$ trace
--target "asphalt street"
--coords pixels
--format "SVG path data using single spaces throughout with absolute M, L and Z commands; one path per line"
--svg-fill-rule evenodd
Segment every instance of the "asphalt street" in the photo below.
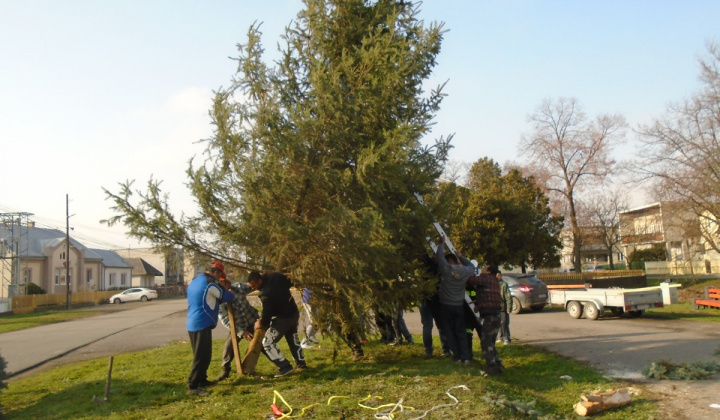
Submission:
M 107 314 L 47 325 L 0 334 L 0 353 L 7 362 L 6 371 L 11 378 L 21 378 L 56 365 L 126 352 L 156 347 L 178 339 L 188 340 L 185 326 L 187 303 L 186 299 L 169 299 L 146 302 L 136 302 L 110 306 L 111 311 Z

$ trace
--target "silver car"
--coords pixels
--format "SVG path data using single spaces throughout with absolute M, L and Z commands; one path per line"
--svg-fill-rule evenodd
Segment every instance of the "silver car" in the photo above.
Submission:
M 122 303 L 132 301 L 148 301 L 154 299 L 158 297 L 157 291 L 152 289 L 137 287 L 128 289 L 120 293 L 114 295 L 109 298 L 109 303 Z
M 507 282 L 513 299 L 513 314 L 517 314 L 524 310 L 541 311 L 548 303 L 549 298 L 547 285 L 535 276 L 530 274 L 523 274 L 503 273 L 503 280 Z

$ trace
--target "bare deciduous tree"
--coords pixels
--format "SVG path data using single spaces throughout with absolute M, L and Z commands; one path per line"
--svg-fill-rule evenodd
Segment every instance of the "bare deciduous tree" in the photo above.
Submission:
M 708 56 L 700 59 L 700 79 L 704 85 L 701 91 L 688 99 L 669 106 L 665 115 L 655 120 L 652 124 L 640 127 L 641 143 L 640 158 L 634 164 L 637 181 L 651 181 L 655 198 L 659 201 L 674 201 L 683 203 L 685 209 L 692 212 L 700 221 L 701 234 L 707 247 L 720 252 L 719 228 L 720 208 L 720 118 L 720 48 L 717 43 L 708 42 Z
M 583 213 L 589 226 L 589 230 L 603 246 L 609 255 L 609 261 L 610 269 L 614 269 L 614 251 L 621 242 L 620 231 L 620 220 L 619 213 L 628 209 L 628 200 L 626 195 L 620 191 L 615 191 L 611 192 L 607 192 L 603 194 L 593 194 L 583 202 Z
M 443 172 L 440 178 L 443 182 L 444 181 L 460 184 L 458 185 L 464 185 L 466 178 L 471 166 L 471 163 L 460 161 L 448 160 L 445 165 Z
M 577 195 L 587 184 L 603 182 L 616 165 L 610 154 L 615 144 L 624 139 L 625 119 L 620 115 L 600 115 L 593 120 L 589 120 L 576 98 L 560 98 L 555 101 L 546 99 L 528 119 L 533 127 L 533 132 L 528 136 L 523 136 L 519 149 L 521 154 L 529 156 L 532 173 L 545 174 L 537 179 L 545 179 L 545 186 L 550 193 L 560 195 L 568 205 L 565 220 L 570 222 L 573 238 L 574 268 L 580 272 L 581 266 L 580 250 L 583 242 L 575 204 Z

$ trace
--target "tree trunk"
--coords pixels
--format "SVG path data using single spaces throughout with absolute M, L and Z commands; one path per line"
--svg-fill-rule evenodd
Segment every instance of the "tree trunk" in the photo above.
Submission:
M 631 397 L 626 387 L 620 389 L 612 390 L 601 394 L 587 395 L 580 396 L 582 401 L 575 404 L 573 407 L 576 413 L 581 416 L 585 416 L 605 411 L 614 408 L 626 405 L 631 402 Z

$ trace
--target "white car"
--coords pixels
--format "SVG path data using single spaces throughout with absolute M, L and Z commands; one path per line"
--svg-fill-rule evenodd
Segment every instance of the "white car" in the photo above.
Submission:
M 122 303 L 132 301 L 148 301 L 154 299 L 158 297 L 157 291 L 152 289 L 136 287 L 128 289 L 120 293 L 114 295 L 109 298 L 109 303 Z

